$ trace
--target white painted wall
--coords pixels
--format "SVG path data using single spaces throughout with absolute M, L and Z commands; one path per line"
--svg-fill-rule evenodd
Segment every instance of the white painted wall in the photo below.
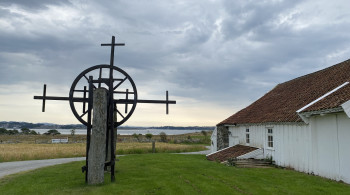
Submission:
M 312 157 L 314 169 L 313 170 L 316 175 L 318 175 L 337 180 L 342 180 L 345 182 L 350 183 L 350 119 L 343 112 L 338 114 L 331 114 L 323 116 L 318 116 L 313 118 L 311 125 L 312 129 L 312 135 L 313 143 L 312 147 L 313 153 Z
M 350 183 L 350 120 L 343 111 L 342 113 L 324 115 L 311 117 L 309 125 L 305 124 L 268 125 L 261 125 L 229 127 L 231 134 L 229 137 L 229 147 L 237 144 L 248 145 L 264 149 L 264 158 L 268 156 L 272 156 L 277 165 L 285 167 L 290 167 L 302 172 L 311 173 L 325 177 Z M 272 127 L 273 131 L 274 148 L 267 148 L 267 129 Z M 246 128 L 250 129 L 250 144 L 246 144 Z
M 264 149 L 264 158 L 272 156 L 275 161 L 277 165 L 287 167 L 293 167 L 300 171 L 307 171 L 308 167 L 306 166 L 309 162 L 308 156 L 310 155 L 310 151 L 306 148 L 310 148 L 310 132 L 307 125 L 294 124 L 296 125 L 262 125 L 246 126 L 230 127 L 229 129 L 232 135 L 239 135 L 239 144 L 243 145 L 247 145 Z M 267 131 L 268 127 L 273 129 L 273 134 L 274 144 L 273 148 L 268 148 L 267 141 Z M 250 140 L 249 144 L 246 143 L 246 129 L 249 128 Z M 233 139 L 233 136 L 228 138 Z M 230 141 L 230 143 L 234 141 Z

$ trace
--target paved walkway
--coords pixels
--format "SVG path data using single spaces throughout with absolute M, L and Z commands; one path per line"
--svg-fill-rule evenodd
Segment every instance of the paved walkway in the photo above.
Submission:
M 174 153 L 177 154 L 201 154 L 206 155 L 211 153 L 210 146 L 206 146 L 206 148 L 209 150 L 195 152 L 191 152 L 179 153 Z
M 0 178 L 4 177 L 4 176 L 20 172 L 25 171 L 31 170 L 43 167 L 48 166 L 66 163 L 76 161 L 80 161 L 85 160 L 85 157 L 78 157 L 76 158 L 65 158 L 55 159 L 39 160 L 21 161 L 0 163 Z
M 22 161 L 8 162 L 0 163 L 0 178 L 4 177 L 4 176 L 24 171 L 27 171 L 43 167 L 49 166 L 77 161 L 81 161 L 85 160 L 85 157 L 79 157 L 75 158 L 64 158 L 56 159 L 38 160 Z M 205 154 L 205 155 L 210 153 L 210 146 L 206 146 L 209 150 L 202 151 L 196 152 L 176 153 L 177 154 Z

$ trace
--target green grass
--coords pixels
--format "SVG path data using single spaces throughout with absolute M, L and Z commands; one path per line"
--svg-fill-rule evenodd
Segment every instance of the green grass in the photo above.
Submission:
M 289 170 L 273 168 L 268 169 L 244 168 L 229 167 L 215 162 L 207 161 L 203 155 L 156 154 L 145 154 L 141 155 L 131 155 L 120 157 L 120 161 L 116 165 L 116 183 L 111 183 L 108 173 L 106 176 L 104 185 L 88 186 L 84 183 L 84 175 L 79 171 L 84 162 L 77 162 L 45 168 L 21 174 L 12 175 L 0 180 L 0 193 L 3 194 L 350 194 L 350 189 L 349 185 Z

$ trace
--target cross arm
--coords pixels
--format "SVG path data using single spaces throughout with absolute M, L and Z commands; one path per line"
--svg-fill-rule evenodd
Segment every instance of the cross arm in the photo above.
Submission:
M 172 100 L 136 100 L 137 103 L 145 103 L 162 104 L 176 104 L 176 101 Z M 133 100 L 119 99 L 118 100 L 114 100 L 114 103 L 119 104 L 133 104 L 134 101 Z

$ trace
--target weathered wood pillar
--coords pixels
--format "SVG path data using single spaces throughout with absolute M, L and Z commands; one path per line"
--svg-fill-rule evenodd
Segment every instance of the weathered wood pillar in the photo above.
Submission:
M 89 150 L 88 167 L 88 184 L 100 184 L 104 182 L 104 169 L 106 149 L 106 142 L 107 120 L 107 90 L 103 88 L 99 88 L 93 91 L 93 119 L 92 124 L 93 126 L 91 136 L 90 146 Z

